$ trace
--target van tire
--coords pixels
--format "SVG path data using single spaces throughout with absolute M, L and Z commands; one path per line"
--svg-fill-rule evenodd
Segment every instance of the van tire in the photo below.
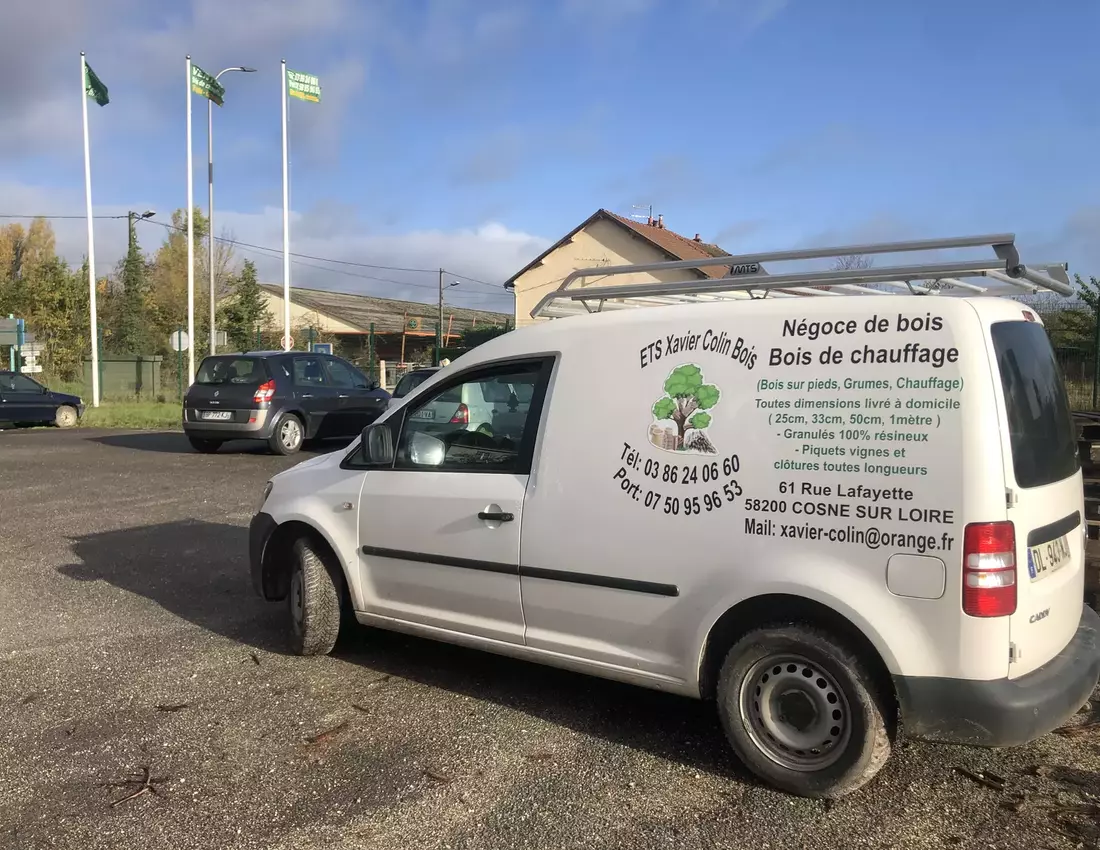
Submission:
M 805 624 L 780 624 L 753 629 L 738 640 L 727 653 L 721 669 L 716 694 L 721 722 L 727 737 L 738 758 L 761 779 L 782 790 L 803 797 L 833 799 L 844 796 L 869 782 L 885 764 L 891 752 L 891 737 L 882 701 L 867 666 L 858 655 L 826 632 Z M 809 728 L 801 743 L 837 744 L 837 749 L 798 747 L 797 738 L 788 737 L 784 743 L 772 733 L 797 732 L 799 727 L 788 722 L 780 710 L 801 714 L 803 729 Z M 755 697 L 767 694 L 770 686 L 774 693 L 768 703 Z M 780 706 L 779 694 L 788 695 L 786 705 Z
M 291 651 L 298 655 L 308 656 L 329 654 L 335 645 L 341 627 L 341 606 L 339 585 L 331 565 L 327 564 L 320 551 L 306 537 L 299 537 L 292 546 L 289 590 L 287 594 L 289 636 Z

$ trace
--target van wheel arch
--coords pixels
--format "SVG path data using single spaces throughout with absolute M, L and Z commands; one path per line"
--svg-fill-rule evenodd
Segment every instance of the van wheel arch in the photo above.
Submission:
M 700 660 L 699 681 L 701 698 L 708 700 L 715 699 L 720 670 L 728 651 L 739 639 L 752 630 L 769 625 L 796 624 L 816 626 L 847 644 L 869 668 L 879 695 L 888 702 L 891 714 L 887 723 L 896 724 L 897 696 L 890 672 L 877 649 L 858 627 L 847 618 L 828 606 L 806 598 L 787 594 L 770 594 L 744 600 L 724 613 L 715 623 L 708 634 Z
M 278 526 L 265 547 L 262 565 L 262 586 L 264 599 L 273 602 L 285 601 L 289 590 L 294 554 L 294 542 L 305 538 L 329 566 L 340 592 L 343 610 L 350 611 L 352 607 L 348 583 L 341 561 L 326 537 L 311 525 L 300 521 L 289 521 Z

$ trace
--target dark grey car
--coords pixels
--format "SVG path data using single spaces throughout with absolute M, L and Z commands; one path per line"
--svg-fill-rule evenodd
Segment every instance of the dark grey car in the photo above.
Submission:
M 338 357 L 319 353 L 271 351 L 209 356 L 202 361 L 195 380 L 186 393 L 183 405 L 183 428 L 193 447 L 200 452 L 215 452 L 225 441 L 242 439 L 264 441 L 274 453 L 289 455 L 299 450 L 305 441 L 354 436 L 386 410 L 390 395 L 349 362 Z

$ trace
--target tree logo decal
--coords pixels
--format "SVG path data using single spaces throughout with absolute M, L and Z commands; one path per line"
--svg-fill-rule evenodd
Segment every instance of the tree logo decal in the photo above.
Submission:
M 649 441 L 655 446 L 665 451 L 701 454 L 713 454 L 717 451 L 707 435 L 707 429 L 713 420 L 710 412 L 719 402 L 722 393 L 717 386 L 705 383 L 701 367 L 695 364 L 684 364 L 672 370 L 663 384 L 664 394 L 653 405 L 651 411 L 654 420 L 649 427 Z

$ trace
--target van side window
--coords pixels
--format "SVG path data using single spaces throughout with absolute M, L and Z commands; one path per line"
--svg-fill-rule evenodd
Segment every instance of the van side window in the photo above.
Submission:
M 498 365 L 457 377 L 417 402 L 407 413 L 397 444 L 394 469 L 457 472 L 529 473 L 535 438 L 552 360 L 527 360 L 518 363 Z

